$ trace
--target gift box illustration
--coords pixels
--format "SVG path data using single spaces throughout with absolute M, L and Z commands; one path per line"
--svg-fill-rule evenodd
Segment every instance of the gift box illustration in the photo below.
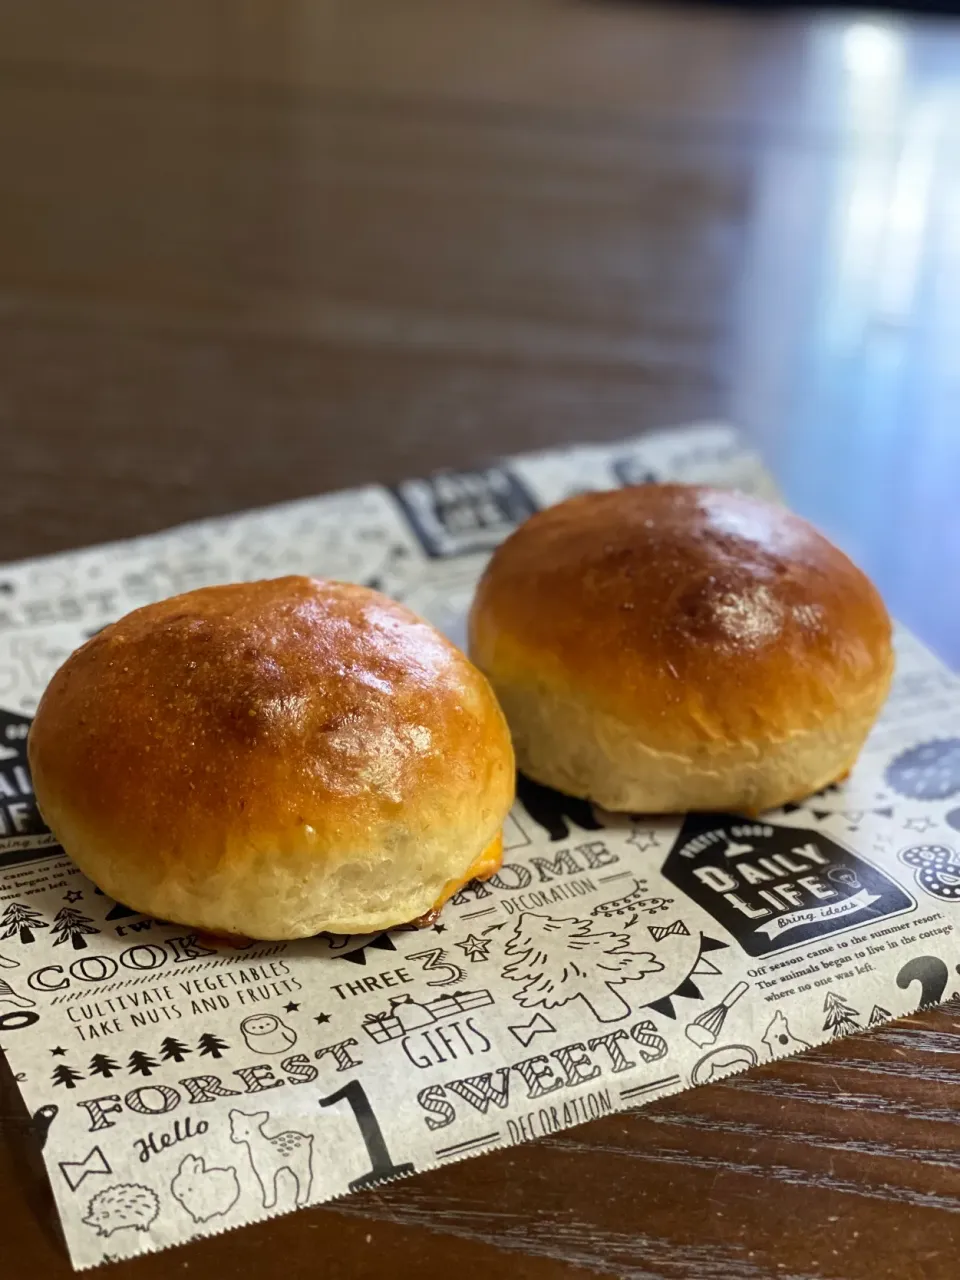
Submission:
M 442 995 L 431 1001 L 421 1002 L 406 994 L 391 998 L 389 1011 L 367 1014 L 363 1023 L 363 1029 L 378 1045 L 398 1039 L 411 1032 L 480 1008 L 494 1004 L 492 995 L 486 990 L 471 992 L 459 992 Z

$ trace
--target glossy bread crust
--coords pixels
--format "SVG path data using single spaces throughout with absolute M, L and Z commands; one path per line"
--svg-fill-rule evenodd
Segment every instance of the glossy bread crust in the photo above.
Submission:
M 582 495 L 534 515 L 495 552 L 477 590 L 469 625 L 471 656 L 493 683 L 514 733 L 519 766 L 536 779 L 612 808 L 652 812 L 712 808 L 755 810 L 795 799 L 838 777 L 850 767 L 886 695 L 893 667 L 890 620 L 875 588 L 850 560 L 811 526 L 785 509 L 743 496 L 700 486 L 646 485 L 617 491 Z
M 106 893 L 146 913 L 206 929 L 258 938 L 300 937 L 320 931 L 361 932 L 408 921 L 425 912 L 494 844 L 514 793 L 513 756 L 505 721 L 486 681 L 455 646 L 407 609 L 364 587 L 290 576 L 278 580 L 203 589 L 137 610 L 93 637 L 58 670 L 41 702 L 30 737 L 30 759 L 39 806 L 68 853 Z

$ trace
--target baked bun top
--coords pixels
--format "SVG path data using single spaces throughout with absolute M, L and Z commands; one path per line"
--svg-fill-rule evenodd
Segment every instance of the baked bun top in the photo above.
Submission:
M 30 758 L 40 809 L 66 849 L 97 884 L 127 904 L 184 923 L 257 937 L 297 936 L 324 928 L 351 930 L 402 922 L 430 909 L 448 881 L 459 878 L 497 836 L 514 793 L 513 755 L 505 722 L 487 682 L 458 649 L 408 609 L 365 587 L 302 577 L 201 589 L 137 610 L 94 636 L 57 671 L 40 704 L 30 736 Z
M 852 562 L 809 524 L 783 508 L 730 492 L 700 486 L 652 484 L 578 496 L 533 515 L 496 550 L 481 581 L 470 616 L 470 652 L 498 689 L 536 686 L 546 696 L 572 697 L 643 731 L 643 742 L 655 751 L 688 753 L 700 748 L 780 739 L 817 726 L 885 690 L 892 664 L 890 620 L 876 589 Z

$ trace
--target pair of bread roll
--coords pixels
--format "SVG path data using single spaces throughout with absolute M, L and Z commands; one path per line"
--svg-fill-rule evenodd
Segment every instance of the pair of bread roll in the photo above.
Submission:
M 366 588 L 301 577 L 200 590 L 138 610 L 91 638 L 55 675 L 38 708 L 29 743 L 36 795 L 48 824 L 83 871 L 109 895 L 147 914 L 221 934 L 279 940 L 329 932 L 363 933 L 415 920 L 437 909 L 462 883 L 493 874 L 501 862 L 501 825 L 513 801 L 515 764 L 536 780 L 617 811 L 672 812 L 699 809 L 756 812 L 809 794 L 849 771 L 886 695 L 893 667 L 889 618 L 875 589 L 847 558 L 800 518 L 758 501 L 701 487 L 649 485 L 575 498 L 533 516 L 497 549 L 480 583 L 470 617 L 470 660 L 411 611 Z

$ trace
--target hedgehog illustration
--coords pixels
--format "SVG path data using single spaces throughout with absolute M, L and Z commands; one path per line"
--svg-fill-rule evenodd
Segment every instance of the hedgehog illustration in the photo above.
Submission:
M 135 1184 L 120 1184 L 101 1191 L 91 1200 L 83 1220 L 86 1224 L 96 1228 L 98 1236 L 106 1237 L 117 1231 L 130 1228 L 142 1231 L 147 1231 L 159 1214 L 159 1199 L 151 1188 Z

